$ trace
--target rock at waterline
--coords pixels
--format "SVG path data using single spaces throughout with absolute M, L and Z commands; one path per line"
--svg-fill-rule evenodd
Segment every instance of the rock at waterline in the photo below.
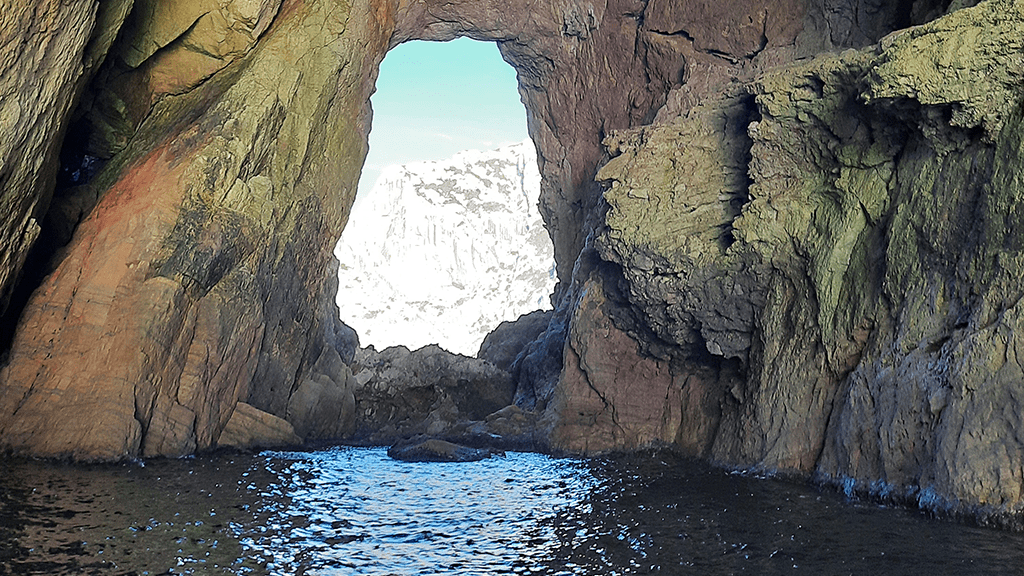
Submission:
M 394 459 L 411 462 L 471 462 L 485 459 L 498 455 L 504 456 L 504 452 L 483 448 L 473 448 L 434 438 L 414 439 L 409 442 L 397 444 L 388 449 L 388 456 Z

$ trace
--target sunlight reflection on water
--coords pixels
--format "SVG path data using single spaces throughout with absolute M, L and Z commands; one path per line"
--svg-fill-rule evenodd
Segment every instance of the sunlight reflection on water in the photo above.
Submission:
M 590 459 L 556 459 L 541 455 L 516 453 L 475 463 L 406 463 L 389 459 L 384 449 L 338 448 L 315 452 L 267 452 L 257 455 L 227 454 L 117 466 L 73 466 L 41 462 L 0 460 L 0 574 L 280 574 L 284 575 L 415 574 L 825 574 L 1001 574 L 1024 574 L 1024 535 L 934 521 L 919 513 L 847 500 L 841 493 L 823 492 L 808 486 L 732 474 L 666 453 Z
M 444 571 L 462 574 L 528 574 L 549 556 L 555 541 L 553 518 L 569 509 L 586 509 L 586 495 L 595 488 L 595 481 L 581 461 L 558 460 L 535 454 L 517 454 L 471 463 L 407 463 L 388 459 L 381 450 L 339 449 L 315 453 L 274 453 L 269 456 L 290 463 L 283 475 L 288 478 L 288 507 L 283 489 L 265 494 L 265 501 L 277 510 L 271 515 L 290 524 L 289 538 L 262 544 L 250 537 L 243 542 L 275 558 L 271 569 L 292 573 L 315 558 L 317 566 L 360 574 L 423 574 Z

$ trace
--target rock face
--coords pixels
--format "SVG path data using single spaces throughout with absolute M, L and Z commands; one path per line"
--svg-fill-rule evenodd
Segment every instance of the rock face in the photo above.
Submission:
M 884 39 L 876 46 L 776 68 L 657 125 L 613 136 L 608 145 L 618 154 L 598 175 L 609 181 L 607 229 L 595 243 L 603 258 L 622 265 L 632 321 L 623 322 L 648 342 L 649 353 L 671 363 L 675 375 L 713 368 L 720 375 L 718 384 L 683 385 L 683 396 L 697 395 L 707 404 L 698 436 L 678 441 L 707 458 L 770 470 L 806 472 L 877 493 L 902 493 L 925 505 L 1013 514 L 1021 506 L 1021 449 L 1014 436 L 1020 425 L 1018 400 L 1024 379 L 1013 352 L 1020 287 L 1019 197 L 1021 68 L 1014 64 L 1024 46 L 1018 41 L 1024 10 L 1019 3 L 988 2 Z M 957 79 L 977 78 L 968 89 Z
M 516 68 L 542 175 L 540 210 L 554 245 L 558 280 L 549 325 L 510 364 L 516 388 L 487 405 L 517 404 L 483 418 L 484 428 L 534 426 L 535 438 L 552 451 L 592 452 L 664 442 L 727 464 L 817 477 L 881 495 L 910 497 L 924 506 L 999 515 L 1020 514 L 1024 503 L 1021 344 L 1021 153 L 1024 4 L 1018 1 L 731 0 L 353 1 L 300 0 L 208 3 L 195 0 L 148 2 L 16 4 L 4 12 L 0 166 L 0 292 L 9 294 L 32 242 L 52 244 L 39 266 L 46 279 L 21 283 L 28 304 L 15 306 L 16 326 L 0 377 L 0 447 L 14 452 L 93 459 L 182 454 L 216 445 L 243 404 L 287 422 L 306 439 L 406 425 L 375 408 L 417 398 L 443 430 L 456 399 L 451 389 L 410 386 L 359 408 L 366 383 L 337 363 L 352 364 L 353 337 L 336 319 L 333 248 L 348 218 L 369 121 L 368 101 L 377 65 L 389 47 L 410 39 L 446 40 L 461 35 L 498 42 L 504 59 Z M 70 173 L 100 171 L 57 191 L 53 176 L 60 147 Z
M 552 245 L 537 209 L 540 182 L 534 145 L 529 141 L 495 150 L 463 152 L 446 161 L 417 163 L 386 168 L 366 199 L 356 207 L 336 252 L 341 264 L 337 302 L 343 319 L 360 333 L 363 343 L 380 348 L 398 344 L 414 348 L 436 343 L 457 354 L 475 354 L 484 336 L 499 323 L 533 310 L 550 307 L 550 297 L 555 285 Z
M 516 320 L 502 322 L 487 335 L 481 344 L 476 357 L 489 361 L 501 370 L 511 371 L 514 362 L 526 347 L 548 329 L 554 312 L 550 310 L 537 310 L 521 316 Z
M 217 446 L 245 449 L 273 448 L 295 446 L 300 445 L 303 441 L 295 432 L 294 427 L 285 420 L 259 410 L 244 402 L 238 402 L 235 408 L 217 441 Z
M 417 435 L 452 436 L 462 433 L 471 422 L 483 421 L 488 416 L 510 405 L 515 392 L 515 386 L 509 374 L 482 360 L 452 354 L 432 345 L 410 352 L 406 347 L 392 347 L 378 353 L 372 347 L 358 351 L 355 361 L 355 430 L 350 440 L 363 443 L 388 444 Z
M 131 1 L 100 2 L 96 0 L 53 1 L 5 3 L 0 43 L 0 145 L 0 287 L 0 317 L 6 309 L 14 286 L 31 248 L 41 234 L 41 227 L 55 186 L 62 135 L 67 128 L 70 114 L 87 82 L 102 61 L 132 5 Z
M 338 339 L 332 240 L 346 219 L 366 145 L 363 109 L 375 59 L 361 52 L 367 45 L 385 47 L 372 20 L 349 17 L 349 10 L 328 2 L 279 5 L 271 1 L 226 5 L 227 16 L 204 5 L 154 3 L 138 3 L 98 78 L 81 120 L 91 126 L 87 153 L 113 155 L 88 186 L 102 193 L 50 274 L 25 306 L 0 381 L 0 436 L 6 449 L 42 455 L 95 459 L 186 454 L 214 445 L 240 400 L 278 417 L 286 417 L 292 393 L 316 376 L 315 363 Z

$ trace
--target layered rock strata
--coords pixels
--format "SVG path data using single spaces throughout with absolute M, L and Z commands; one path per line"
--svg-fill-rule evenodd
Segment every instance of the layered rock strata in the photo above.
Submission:
M 88 81 L 103 60 L 132 5 L 131 1 L 100 2 L 96 0 L 54 1 L 18 2 L 4 6 L 0 40 L 0 124 L 3 136 L 0 140 L 0 292 L 0 316 L 6 310 L 12 291 L 30 250 L 41 234 L 41 224 L 46 214 L 56 181 L 61 144 L 71 113 Z
M 9 294 L 32 244 L 75 230 L 68 246 L 57 249 L 19 317 L 0 377 L 0 445 L 7 451 L 91 459 L 185 454 L 224 442 L 253 442 L 238 430 L 262 421 L 270 435 L 307 438 L 323 439 L 359 430 L 359 378 L 351 373 L 353 337 L 335 318 L 332 248 L 345 225 L 365 144 L 375 68 L 389 47 L 407 40 L 467 37 L 498 42 L 504 58 L 516 68 L 543 179 L 540 206 L 555 248 L 559 284 L 547 328 L 511 361 L 517 407 L 482 416 L 489 427 L 531 426 L 547 450 L 588 453 L 665 442 L 725 464 L 827 478 L 879 494 L 904 493 L 923 505 L 1013 515 L 1024 507 L 1020 404 L 1024 375 L 1017 359 L 1020 291 L 1019 181 L 1024 4 L 1010 0 L 877 2 L 866 0 L 601 0 L 407 2 L 400 0 L 218 2 L 150 0 L 131 3 L 19 3 L 4 12 L 0 244 L 0 293 Z M 52 181 L 61 144 L 84 168 L 106 163 L 90 182 L 57 191 Z

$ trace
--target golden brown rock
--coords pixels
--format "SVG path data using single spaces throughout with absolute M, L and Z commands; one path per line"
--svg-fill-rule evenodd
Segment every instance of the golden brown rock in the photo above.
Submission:
M 284 416 L 289 396 L 329 342 L 337 314 L 326 273 L 332 269 L 331 242 L 344 223 L 365 148 L 365 127 L 359 125 L 370 69 L 360 50 L 378 41 L 365 26 L 348 28 L 348 11 L 330 2 L 291 5 L 257 49 L 193 91 L 160 99 L 128 146 L 94 179 L 92 186 L 108 187 L 67 248 L 65 258 L 32 297 L 23 314 L 9 362 L 0 375 L 0 434 L 7 449 L 41 455 L 96 459 L 185 454 L 214 445 L 239 399 Z
M 6 310 L 11 291 L 31 248 L 41 232 L 40 225 L 52 196 L 61 141 L 71 111 L 84 85 L 102 60 L 131 5 L 131 0 L 100 2 L 94 0 L 62 1 L 52 0 L 40 2 L 9 2 L 0 8 L 0 317 Z
M 217 442 L 217 446 L 241 449 L 293 447 L 300 445 L 302 441 L 295 433 L 292 427 L 287 421 L 257 409 L 244 402 L 238 402 Z

